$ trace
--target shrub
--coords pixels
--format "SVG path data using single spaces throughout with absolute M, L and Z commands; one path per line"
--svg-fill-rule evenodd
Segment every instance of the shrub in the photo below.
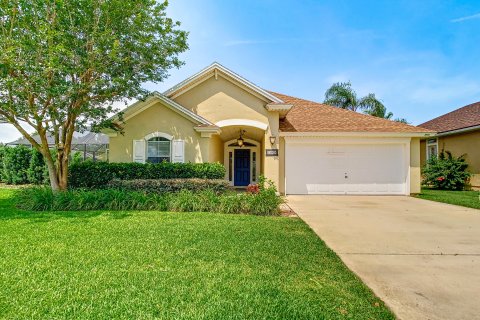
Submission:
M 0 178 L 2 173 L 1 172 L 3 169 L 3 160 L 5 152 L 6 147 L 3 145 L 1 145 L 0 148 Z
M 178 192 L 182 190 L 199 191 L 208 189 L 213 191 L 216 193 L 221 193 L 226 191 L 229 187 L 228 181 L 221 179 L 210 179 L 189 178 L 185 179 L 144 179 L 124 180 L 114 179 L 107 184 L 107 187 L 117 189 L 143 192 L 150 193 L 159 193 Z
M 269 215 L 274 213 L 278 213 L 279 206 L 283 203 L 283 199 L 277 195 L 278 193 L 276 188 L 274 184 L 271 180 L 266 179 L 264 176 L 259 176 L 259 191 L 255 194 L 250 194 L 248 199 L 249 207 L 250 211 L 254 210 L 257 215 Z M 275 210 L 275 212 L 272 211 Z
M 465 155 L 458 157 L 453 156 L 450 151 L 442 151 L 438 157 L 432 157 L 423 168 L 423 183 L 437 189 L 452 190 L 463 190 L 468 184 L 471 174 L 467 171 L 468 165 L 465 159 Z
M 69 165 L 76 165 L 84 161 L 88 161 L 90 159 L 84 160 L 83 158 L 83 154 L 80 152 L 72 152 L 71 155 L 69 162 Z
M 69 174 L 69 183 L 71 188 L 102 188 L 106 187 L 108 183 L 114 179 L 126 180 L 145 179 L 165 179 L 188 178 L 211 179 L 223 179 L 225 174 L 225 169 L 221 163 L 201 163 L 197 164 L 191 163 L 174 163 L 164 162 L 156 164 L 149 163 L 145 164 L 137 163 L 118 163 L 94 162 L 84 161 L 86 162 L 71 164 Z
M 203 211 L 223 213 L 242 213 L 260 215 L 273 215 L 278 214 L 279 205 L 284 201 L 277 194 L 272 184 L 261 189 L 257 194 L 241 193 L 230 191 L 220 194 L 212 190 L 195 191 L 185 190 L 175 193 L 150 193 L 115 189 L 89 190 L 79 189 L 53 193 L 49 187 L 36 187 L 20 189 L 16 193 L 16 203 L 19 208 L 27 210 L 41 211 L 90 210 L 152 210 L 186 212 L 199 212 Z
M 8 184 L 24 184 L 29 183 L 28 177 L 27 173 L 30 165 L 30 161 L 32 157 L 32 149 L 20 145 L 16 147 L 4 147 L 3 154 L 2 181 Z
M 47 168 L 44 161 L 42 154 L 35 149 L 21 145 L 13 147 L 0 147 L 0 174 L 2 182 L 9 184 L 45 184 L 49 181 Z
M 47 184 L 49 181 L 48 171 L 42 154 L 38 151 L 36 149 L 32 149 L 31 153 L 31 157 L 28 169 L 27 170 L 27 179 L 29 183 L 36 184 Z

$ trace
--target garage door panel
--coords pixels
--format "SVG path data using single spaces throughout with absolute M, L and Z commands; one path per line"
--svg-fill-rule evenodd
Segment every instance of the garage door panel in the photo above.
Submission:
M 286 187 L 287 194 L 405 194 L 407 176 L 405 144 L 383 144 L 375 145 L 371 144 L 345 145 L 338 146 L 332 145 L 310 143 L 306 144 L 298 143 L 287 144 L 286 171 Z

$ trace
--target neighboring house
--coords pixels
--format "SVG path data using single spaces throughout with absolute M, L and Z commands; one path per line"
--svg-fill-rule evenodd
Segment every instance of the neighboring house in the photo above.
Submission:
M 140 101 L 123 110 L 124 134 L 104 131 L 110 135 L 110 161 L 121 162 L 220 162 L 226 166 L 226 178 L 232 186 L 242 187 L 258 181 L 260 174 L 272 180 L 283 194 L 407 194 L 420 192 L 420 139 L 433 134 L 431 130 L 412 126 L 337 108 L 265 90 L 217 63 L 213 64 L 161 94 L 156 92 L 144 101 Z
M 443 115 L 419 125 L 421 127 L 433 130 L 438 132 L 436 136 L 421 141 L 421 160 L 422 166 L 432 156 L 436 156 L 443 150 L 452 152 L 453 155 L 458 156 L 466 154 L 466 159 L 469 165 L 468 170 L 474 174 L 471 179 L 472 186 L 476 187 L 480 187 L 480 101 L 463 107 Z
M 72 154 L 78 153 L 84 160 L 87 159 L 107 161 L 108 159 L 108 153 L 109 137 L 102 133 L 97 133 L 86 131 L 84 132 L 74 132 L 72 142 Z M 12 146 L 23 145 L 28 147 L 32 147 L 31 143 L 26 138 L 22 137 L 5 145 Z M 53 136 L 47 134 L 47 141 L 52 148 L 55 144 Z M 36 133 L 33 137 L 36 142 L 41 143 L 40 138 Z

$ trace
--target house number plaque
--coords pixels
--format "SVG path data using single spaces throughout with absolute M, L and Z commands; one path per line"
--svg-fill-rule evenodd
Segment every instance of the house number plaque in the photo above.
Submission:
M 279 154 L 278 149 L 266 149 L 266 156 L 278 156 Z

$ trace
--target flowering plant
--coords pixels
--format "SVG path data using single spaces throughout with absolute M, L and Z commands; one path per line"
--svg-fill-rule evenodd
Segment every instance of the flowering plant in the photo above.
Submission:
M 451 190 L 462 190 L 468 187 L 469 180 L 471 175 L 467 170 L 468 164 L 466 161 L 466 155 L 458 156 L 460 157 L 453 156 L 451 152 L 443 151 L 437 157 L 431 157 L 423 168 L 423 183 L 424 185 L 438 189 Z
M 249 184 L 246 189 L 247 193 L 256 194 L 258 194 L 260 190 L 260 188 L 258 184 Z

